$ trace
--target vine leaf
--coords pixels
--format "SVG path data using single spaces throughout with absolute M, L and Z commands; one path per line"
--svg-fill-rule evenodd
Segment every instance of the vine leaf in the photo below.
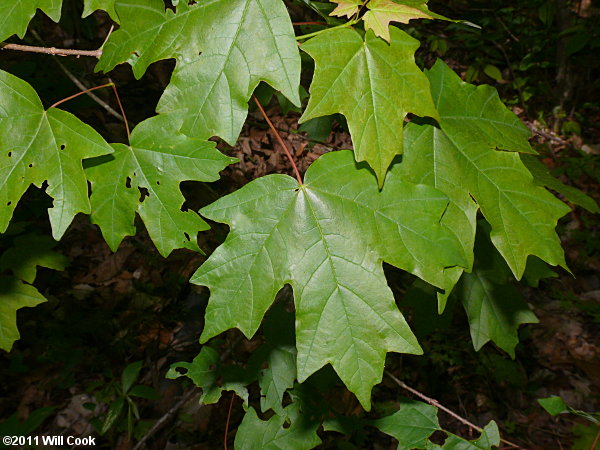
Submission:
M 115 252 L 124 237 L 135 234 L 134 220 L 136 211 L 144 222 L 150 236 L 161 254 L 166 257 L 177 247 L 200 251 L 196 241 L 197 232 L 210 228 L 194 211 L 182 211 L 184 198 L 179 188 L 180 182 L 189 180 L 196 181 L 216 181 L 219 177 L 219 171 L 236 160 L 220 153 L 212 142 L 191 138 L 176 132 L 180 119 L 175 115 L 159 115 L 144 121 L 133 130 L 129 146 L 122 144 L 113 144 L 114 153 L 107 158 L 91 162 L 85 170 L 92 185 L 91 203 L 92 207 L 91 222 L 98 224 L 110 248 Z
M 342 17 L 345 16 L 348 18 L 350 18 L 357 13 L 364 2 L 361 0 L 331 0 L 332 2 L 337 4 L 336 8 L 330 13 L 330 16 Z
M 218 0 L 201 2 L 192 6 L 180 0 L 176 12 L 165 10 L 162 0 L 129 0 L 115 4 L 122 27 L 107 40 L 96 70 L 110 71 L 117 63 L 128 61 L 132 66 L 135 76 L 139 78 L 152 62 L 167 58 L 177 58 L 177 66 L 157 108 L 160 113 L 184 110 L 186 118 L 181 128 L 185 134 L 199 138 L 207 138 L 217 134 L 233 146 L 246 118 L 249 98 L 260 81 L 264 81 L 283 93 L 294 105 L 299 106 L 300 57 L 291 21 L 284 3 L 280 0 Z
M 367 5 L 368 11 L 364 14 L 363 18 L 365 26 L 365 31 L 371 29 L 377 36 L 382 38 L 389 42 L 390 38 L 389 26 L 390 22 L 398 22 L 406 24 L 413 19 L 437 19 L 450 20 L 442 16 L 429 11 L 427 4 L 427 0 L 403 0 L 399 2 L 395 2 L 390 0 L 371 0 Z
M 84 0 L 84 10 L 82 16 L 84 18 L 90 15 L 97 10 L 102 10 L 108 13 L 111 19 L 118 23 L 119 22 L 118 17 L 115 10 L 115 4 L 117 0 Z
M 418 343 L 395 304 L 382 269 L 382 260 L 415 274 L 435 285 L 444 283 L 444 267 L 463 264 L 457 242 L 438 223 L 448 203 L 447 197 L 432 187 L 407 183 L 390 174 L 383 190 L 379 191 L 372 173 L 366 168 L 357 168 L 350 151 L 329 153 L 319 158 L 307 171 L 304 185 L 285 175 L 271 175 L 255 180 L 241 189 L 202 209 L 200 213 L 207 218 L 230 225 L 232 230 L 227 239 L 196 272 L 191 282 L 209 287 L 212 293 L 206 313 L 206 326 L 201 337 L 203 342 L 229 328 L 238 327 L 248 338 L 254 334 L 277 292 L 288 282 L 293 286 L 296 308 L 296 335 L 298 378 L 301 382 L 329 362 L 344 382 L 366 408 L 370 408 L 370 390 L 381 379 L 386 352 L 422 353 Z
M 24 37 L 29 23 L 35 14 L 37 9 L 41 10 L 51 18 L 54 22 L 58 22 L 61 16 L 62 0 L 20 0 L 16 1 L 4 1 L 0 2 L 0 41 L 3 41 L 16 33 L 20 38 Z
M 302 47 L 315 61 L 316 66 L 314 78 L 310 88 L 311 97 L 300 122 L 305 122 L 316 117 L 342 113 L 347 119 L 354 146 L 357 161 L 366 161 L 376 173 L 381 188 L 388 168 L 393 158 L 403 152 L 403 124 L 405 116 L 410 112 L 420 116 L 438 117 L 431 95 L 428 80 L 415 64 L 414 53 L 420 43 L 396 27 L 391 30 L 391 45 L 374 36 L 373 31 L 368 31 L 364 40 L 358 32 L 351 29 L 343 28 L 325 32 L 304 43 Z
M 501 256 L 489 240 L 485 233 L 479 233 L 476 242 L 477 256 L 472 273 L 464 273 L 457 288 L 457 293 L 466 311 L 473 345 L 476 351 L 491 340 L 513 358 L 515 357 L 515 348 L 518 343 L 518 329 L 521 324 L 530 323 L 538 323 L 538 319 L 530 309 L 519 291 L 511 282 L 512 276 L 510 270 Z
M 471 246 L 474 238 L 474 211 L 466 196 L 472 196 L 486 219 L 492 225 L 491 238 L 517 279 L 521 278 L 529 255 L 535 255 L 552 265 L 566 266 L 562 249 L 554 229 L 558 219 L 571 210 L 543 188 L 535 185 L 531 174 L 523 164 L 517 152 L 533 152 L 528 142 L 529 132 L 519 119 L 502 104 L 495 89 L 489 86 L 475 86 L 465 83 L 439 59 L 428 73 L 435 102 L 440 115 L 440 130 L 429 125 L 410 124 L 405 132 L 415 152 L 409 163 L 408 158 L 403 162 L 405 176 L 413 171 L 420 173 L 423 180 L 445 192 L 464 217 L 459 217 L 462 228 L 455 229 L 461 240 Z M 414 182 L 418 175 L 414 174 L 409 180 Z
M 33 307 L 39 304 L 47 301 L 37 290 L 36 288 L 19 280 L 18 278 L 9 276 L 2 276 L 0 279 L 0 349 L 10 351 L 14 342 L 20 338 L 16 323 L 17 319 L 17 310 L 26 307 Z
M 249 407 L 236 433 L 235 442 L 235 448 L 241 450 L 252 450 L 256 449 L 275 450 L 287 449 L 302 450 L 309 450 L 323 443 L 316 433 L 319 423 L 307 423 L 299 413 L 294 410 L 294 414 L 287 414 L 283 415 L 275 414 L 266 421 L 259 419 L 254 408 Z M 286 408 L 286 412 L 295 408 L 294 403 Z M 292 415 L 291 424 L 285 424 Z
M 69 113 L 55 108 L 45 111 L 39 98 L 33 88 L 24 81 L 4 71 L 0 71 L 0 150 L 3 163 L 0 172 L 0 232 L 4 232 L 9 223 L 16 205 L 31 183 L 41 188 L 43 181 L 48 181 L 47 193 L 54 199 L 53 207 L 49 209 L 49 213 L 53 237 L 57 240 L 61 238 L 77 212 L 90 213 L 87 182 L 82 165 L 82 159 L 111 153 L 112 149 L 97 132 Z
M 391 415 L 369 422 L 375 427 L 398 440 L 398 450 L 407 450 L 415 448 L 425 448 L 429 437 L 436 431 L 441 429 L 437 415 L 437 408 L 422 402 L 407 400 L 403 400 L 399 411 Z

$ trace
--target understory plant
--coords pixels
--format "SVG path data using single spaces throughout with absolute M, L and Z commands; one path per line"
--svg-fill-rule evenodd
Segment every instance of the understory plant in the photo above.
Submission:
M 482 434 L 471 442 L 451 433 L 429 440 L 441 428 L 437 417 L 438 403 L 404 383 L 400 373 L 385 372 L 401 388 L 422 400 L 399 399 L 399 407 L 375 418 L 345 416 L 323 399 L 339 378 L 367 412 L 372 408 L 372 389 L 383 380 L 388 353 L 421 355 L 423 350 L 387 282 L 383 262 L 413 276 L 418 305 L 436 302 L 434 308 L 414 308 L 420 321 L 435 320 L 453 298 L 463 305 L 476 351 L 490 341 L 514 358 L 519 325 L 538 321 L 512 282 L 523 279 L 533 285 L 553 273 L 549 265 L 568 269 L 555 227 L 575 204 L 598 213 L 595 201 L 552 177 L 529 144 L 530 130 L 501 101 L 493 86 L 468 84 L 442 59 L 426 69 L 418 67 L 413 56 L 421 44 L 401 28 L 411 20 L 440 20 L 475 27 L 430 11 L 425 0 L 336 0 L 332 2 L 267 0 L 84 0 L 84 16 L 103 9 L 116 25 L 100 49 L 93 50 L 26 47 L 18 39 L 28 39 L 27 26 L 38 8 L 56 22 L 61 16 L 61 0 L 26 0 L 0 3 L 0 39 L 4 49 L 97 58 L 96 70 L 109 75 L 119 64 L 128 64 L 138 80 L 158 60 L 175 59 L 175 68 L 152 116 L 127 131 L 127 142 L 109 144 L 96 130 L 56 104 L 45 106 L 30 83 L 6 71 L 0 71 L 0 227 L 7 249 L 0 257 L 0 347 L 8 352 L 17 338 L 16 310 L 46 301 L 33 285 L 37 265 L 61 270 L 65 263 L 52 249 L 50 237 L 32 237 L 9 228 L 15 208 L 30 184 L 42 189 L 54 200 L 48 212 L 54 241 L 62 238 L 77 213 L 88 214 L 114 252 L 125 238 L 136 234 L 135 219 L 138 215 L 159 252 L 164 258 L 180 247 L 199 252 L 198 232 L 209 232 L 208 220 L 229 226 L 229 235 L 195 272 L 190 281 L 211 290 L 197 358 L 172 365 L 168 378 L 188 377 L 202 389 L 202 403 L 214 403 L 228 390 L 243 398 L 246 413 L 235 435 L 235 448 L 314 448 L 322 442 L 317 431 L 348 433 L 371 426 L 397 439 L 399 448 L 491 448 L 500 444 L 500 432 L 493 420 L 484 429 L 458 418 Z M 181 182 L 195 181 L 199 190 L 237 160 L 216 149 L 216 140 L 234 146 L 248 115 L 249 103 L 260 111 L 289 159 L 292 175 L 268 174 L 196 211 L 185 208 Z M 335 114 L 345 117 L 353 148 L 324 153 L 302 174 L 297 165 L 298 153 L 288 149 L 255 93 L 260 82 L 271 86 L 280 102 L 303 109 L 299 122 L 314 125 Z M 244 366 L 223 363 L 218 336 L 235 327 L 249 340 L 261 329 L 263 342 Z M 300 8 L 317 19 L 313 22 L 293 25 L 290 13 Z M 260 406 L 253 405 L 249 386 L 256 382 L 260 390 Z M 313 74 L 307 92 L 299 83 Z

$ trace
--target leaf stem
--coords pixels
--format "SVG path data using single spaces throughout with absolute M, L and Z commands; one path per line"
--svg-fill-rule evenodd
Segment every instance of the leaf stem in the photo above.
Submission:
M 53 108 L 65 102 L 92 91 L 107 87 L 114 86 L 114 82 L 110 82 L 105 84 L 86 89 L 79 92 L 63 99 L 51 105 L 48 109 Z
M 269 118 L 259 101 L 257 97 L 253 95 L 254 100 L 272 131 L 285 152 L 292 166 L 299 184 L 302 185 L 303 181 L 299 171 L 291 154 L 291 153 L 284 142 L 279 133 Z
M 359 21 L 357 20 L 352 20 L 350 21 L 345 23 L 334 27 L 328 28 L 311 33 L 299 36 L 296 36 L 296 40 L 302 40 L 310 38 L 318 35 L 324 32 L 337 29 L 349 27 L 357 23 Z
M 122 105 L 117 89 L 115 83 L 109 78 L 111 84 L 119 107 L 120 109 L 121 114 L 123 117 L 127 135 L 128 141 L 129 143 L 130 139 L 130 131 L 128 123 L 123 106 Z
M 445 407 L 436 400 L 429 397 L 404 383 L 387 370 L 383 372 L 399 386 L 413 394 L 429 404 L 445 412 L 460 422 L 481 433 L 483 429 Z M 521 448 L 520 446 L 504 439 L 500 438 L 500 441 L 514 448 Z
M 228 413 L 225 427 L 224 440 L 224 450 L 227 450 L 228 448 L 227 442 L 228 438 L 228 433 L 230 421 L 231 414 L 234 400 L 235 392 L 232 391 Z

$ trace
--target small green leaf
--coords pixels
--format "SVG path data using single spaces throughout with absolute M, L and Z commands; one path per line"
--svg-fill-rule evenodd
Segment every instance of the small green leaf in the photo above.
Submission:
M 496 66 L 489 64 L 485 66 L 483 70 L 486 75 L 495 80 L 499 81 L 503 80 L 502 73 Z
M 180 122 L 175 115 L 159 115 L 143 121 L 134 129 L 130 139 L 130 145 L 113 144 L 115 152 L 108 158 L 104 158 L 87 167 L 86 173 L 92 185 L 91 203 L 92 207 L 91 221 L 99 225 L 106 240 L 112 250 L 116 251 L 124 236 L 135 234 L 134 218 L 136 211 L 143 220 L 150 236 L 161 254 L 166 257 L 176 248 L 186 248 L 200 252 L 197 242 L 197 232 L 210 228 L 194 211 L 181 211 L 184 199 L 179 186 L 181 181 L 213 181 L 218 179 L 220 170 L 236 160 L 225 156 L 215 149 L 215 143 L 188 137 L 176 131 Z
M 142 361 L 138 361 L 127 365 L 122 374 L 122 393 L 127 394 L 129 390 L 133 385 L 138 378 L 143 363 Z
M 112 149 L 97 132 L 69 113 L 55 108 L 45 111 L 39 98 L 33 88 L 24 81 L 4 71 L 0 71 L 0 158 L 2 162 L 0 169 L 0 234 L 7 229 L 15 207 L 31 183 L 41 188 L 44 181 L 48 182 L 47 193 L 54 199 L 53 206 L 49 211 L 53 237 L 57 240 L 61 238 L 77 212 L 90 213 L 87 182 L 82 165 L 82 159 L 111 153 Z
M 415 448 L 421 448 L 425 445 L 428 438 L 436 431 L 440 429 L 439 422 L 437 416 L 437 408 L 425 403 L 409 400 L 402 400 L 399 411 L 389 416 L 372 421 L 371 424 L 390 436 L 392 436 L 398 440 L 398 450 L 409 450 Z
M 13 242 L 13 246 L 4 251 L 0 257 L 0 271 L 9 270 L 17 277 L 29 283 L 33 283 L 35 279 L 38 266 L 58 270 L 64 270 L 68 263 L 68 258 L 61 254 L 53 251 L 52 248 L 57 244 L 54 240 L 47 236 L 32 234 L 28 234 L 17 237 Z
M 26 284 L 13 277 L 0 277 L 0 348 L 6 351 L 10 351 L 14 342 L 20 338 L 16 323 L 17 319 L 17 310 L 26 307 L 33 307 L 39 304 L 48 301 L 33 286 Z
M 294 420 L 291 424 L 285 423 L 290 421 L 285 415 L 274 415 L 266 421 L 260 419 L 253 408 L 249 407 L 236 433 L 235 440 L 235 446 L 236 450 L 253 450 L 257 449 L 266 450 L 308 450 L 314 448 L 322 443 L 316 432 L 319 423 L 307 423 L 300 419 Z
M 99 433 L 102 437 L 115 423 L 119 418 L 122 412 L 125 405 L 125 400 L 122 396 L 110 404 L 110 405 L 103 424 L 101 429 Z
M 450 20 L 442 16 L 431 12 L 427 6 L 427 0 L 400 0 L 396 2 L 389 0 L 372 0 L 367 3 L 368 10 L 363 17 L 366 31 L 370 29 L 378 36 L 389 42 L 390 38 L 389 26 L 390 22 L 398 22 L 406 24 L 413 19 L 437 19 Z
M 495 446 L 500 446 L 500 434 L 497 425 L 494 421 L 490 421 L 483 430 L 482 434 L 477 440 L 469 441 L 450 433 L 444 444 L 441 448 L 445 450 L 490 450 Z
M 336 8 L 330 13 L 330 16 L 342 17 L 345 16 L 348 18 L 350 18 L 357 13 L 364 2 L 363 0 L 329 0 L 332 2 L 337 4 Z
M 366 161 L 376 173 L 379 185 L 383 185 L 385 175 L 394 157 L 403 152 L 403 129 L 404 119 L 409 112 L 417 115 L 438 118 L 431 95 L 428 80 L 414 62 L 414 54 L 420 43 L 399 29 L 391 28 L 391 44 L 386 43 L 369 31 L 364 38 L 355 30 L 344 28 L 325 32 L 304 43 L 301 48 L 315 60 L 315 73 L 310 89 L 311 95 L 306 109 L 299 121 L 302 123 L 317 117 L 340 113 L 346 117 L 352 138 L 357 162 Z
M 569 412 L 569 408 L 561 397 L 557 396 L 550 396 L 552 397 L 537 399 L 538 403 L 550 414 L 554 416 L 560 414 Z
M 208 345 L 205 345 L 191 363 L 187 362 L 179 362 L 171 365 L 166 377 L 170 379 L 174 379 L 182 376 L 186 376 L 192 380 L 196 386 L 200 387 L 203 391 L 200 400 L 200 404 L 212 404 L 218 402 L 221 396 L 223 391 L 234 391 L 239 397 L 243 399 L 246 405 L 248 402 L 248 392 L 246 386 L 256 379 L 256 375 L 239 367 L 234 371 L 224 372 L 221 367 L 220 358 L 220 352 L 216 349 Z M 183 373 L 176 369 L 183 369 L 187 372 Z M 218 378 L 222 378 L 221 383 L 217 384 Z
M 511 274 L 505 262 L 488 239 L 482 236 L 478 236 L 475 246 L 477 252 L 475 264 L 472 272 L 463 274 L 457 290 L 457 294 L 462 302 L 468 317 L 469 325 L 474 348 L 478 350 L 490 340 L 504 350 L 513 358 L 515 357 L 515 348 L 518 342 L 518 329 L 521 324 L 539 322 L 527 305 L 524 299 L 516 287 L 510 283 Z
M 4 41 L 15 33 L 22 39 L 27 31 L 27 26 L 35 14 L 37 9 L 41 10 L 55 22 L 59 21 L 61 14 L 62 0 L 17 0 L 13 1 L 4 1 L 0 2 L 0 41 Z
M 128 395 L 132 397 L 137 397 L 147 399 L 155 400 L 160 398 L 160 394 L 153 388 L 149 386 L 143 385 L 137 385 L 128 390 Z

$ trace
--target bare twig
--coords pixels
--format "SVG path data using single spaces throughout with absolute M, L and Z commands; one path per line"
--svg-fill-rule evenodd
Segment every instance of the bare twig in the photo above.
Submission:
M 159 419 L 155 423 L 137 443 L 132 450 L 138 450 L 143 447 L 146 442 L 149 438 L 166 424 L 177 412 L 184 404 L 191 400 L 194 395 L 198 395 L 197 389 L 191 389 L 185 393 L 177 403 L 171 408 Z
M 303 181 L 298 169 L 292 156 L 291 153 L 284 142 L 279 133 L 269 118 L 256 96 L 253 96 L 254 100 L 266 121 L 273 132 L 276 138 L 286 154 L 292 166 L 299 184 L 303 185 Z
M 593 442 L 590 448 L 590 450 L 595 450 L 597 445 L 600 438 L 600 430 L 599 430 L 595 437 Z
M 58 56 L 75 56 L 77 57 L 86 56 L 99 58 L 102 53 L 102 49 L 92 50 L 63 49 L 52 47 L 41 47 L 18 44 L 0 44 L 0 50 L 9 50 L 29 52 L 46 54 Z
M 87 90 L 90 88 L 82 82 L 73 74 L 61 63 L 59 59 L 53 57 L 53 60 L 65 74 L 80 90 L 85 92 L 90 98 L 101 106 L 111 115 L 121 121 L 124 121 L 123 116 L 116 111 L 107 103 L 91 92 Z M 35 30 L 31 30 L 33 35 L 41 44 L 43 41 L 39 35 Z
M 558 137 L 552 135 L 542 130 L 541 130 L 530 124 L 527 124 L 528 128 L 534 133 L 548 140 L 549 140 L 566 145 L 568 145 L 568 142 Z
M 460 422 L 481 433 L 483 429 L 445 407 L 436 400 L 429 397 L 404 383 L 387 370 L 385 370 L 385 374 L 399 386 L 431 405 L 445 412 Z M 511 442 L 501 438 L 500 440 L 513 448 L 522 448 L 519 446 Z

